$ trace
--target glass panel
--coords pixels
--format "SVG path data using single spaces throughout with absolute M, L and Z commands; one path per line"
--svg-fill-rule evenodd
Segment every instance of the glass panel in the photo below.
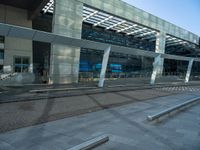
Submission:
M 149 41 L 145 39 L 139 38 L 132 36 L 126 36 L 126 35 L 121 33 L 117 33 L 113 31 L 105 31 L 104 29 L 96 27 L 92 27 L 88 25 L 84 24 L 83 23 L 82 38 L 84 39 L 91 40 L 99 42 L 108 43 L 112 44 L 117 45 L 128 47 L 141 49 L 149 51 L 154 51 L 155 49 L 155 41 Z M 152 38 L 153 40 L 154 36 L 153 35 L 150 39 Z M 136 31 L 138 29 L 136 29 L 132 31 Z M 128 30 L 125 32 L 129 32 Z
M 21 72 L 21 64 L 15 64 L 15 72 Z
M 153 64 L 154 59 L 152 58 L 129 55 L 126 55 L 121 53 L 117 53 L 111 52 L 109 58 L 108 64 L 105 77 L 106 79 L 106 84 L 109 84 L 113 82 L 117 82 L 120 84 L 124 83 L 128 84 L 132 82 L 133 83 L 149 83 L 153 68 L 152 64 Z M 80 82 L 89 81 L 98 81 L 102 65 L 103 52 L 101 51 L 92 50 L 86 49 L 81 49 L 80 65 L 79 80 Z
M 29 58 L 27 57 L 15 57 L 15 62 L 14 66 L 15 68 L 15 72 L 28 72 L 29 64 Z
M 0 65 L 0 74 L 3 70 L 3 65 Z
M 28 72 L 29 65 L 27 63 L 26 65 L 22 65 L 22 72 Z
M 0 36 L 0 43 L 4 43 L 4 37 L 2 36 Z
M 15 64 L 21 64 L 21 58 L 20 57 L 16 57 L 15 60 Z
M 80 82 L 97 81 L 99 77 L 102 65 L 101 67 L 101 65 L 103 56 L 103 52 L 102 51 L 94 50 L 85 49 L 81 49 L 80 62 L 79 76 L 79 80 Z
M 22 58 L 22 64 L 29 64 L 29 58 Z
M 181 82 L 183 83 L 185 79 L 185 77 L 187 70 L 188 62 L 186 61 L 176 60 L 168 59 L 164 59 L 163 73 L 161 77 L 157 76 L 156 81 L 158 83 L 175 82 Z
M 200 62 L 194 62 L 192 67 L 190 79 L 192 81 L 200 81 L 200 69 L 199 65 L 200 67 Z
M 0 50 L 0 59 L 4 59 L 4 50 Z

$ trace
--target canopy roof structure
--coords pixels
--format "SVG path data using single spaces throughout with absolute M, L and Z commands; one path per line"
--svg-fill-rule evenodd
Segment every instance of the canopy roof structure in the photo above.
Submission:
M 144 26 L 136 22 L 132 22 L 123 18 L 121 18 L 112 14 L 110 14 L 104 11 L 96 9 L 87 5 L 84 5 L 83 12 L 83 23 L 88 23 L 93 25 L 94 26 L 98 26 L 102 27 L 106 30 L 112 30 L 116 32 L 123 33 L 129 35 L 146 40 L 155 41 L 156 39 L 156 35 L 158 31 L 147 26 Z M 10 0 L 2 0 L 0 3 L 7 5 L 11 5 L 12 6 L 21 8 L 26 9 L 29 11 L 29 19 L 32 19 L 40 13 L 44 13 L 42 14 L 48 13 L 53 14 L 54 8 L 54 0 L 14 0 L 16 1 Z M 194 48 L 196 44 L 171 35 L 167 33 L 166 42 L 166 47 L 171 46 L 181 45 L 189 47 Z
M 159 32 L 154 29 L 141 25 L 137 23 L 133 22 L 127 20 L 113 15 L 100 10 L 98 10 L 88 6 L 84 6 L 83 9 L 83 23 L 88 23 L 94 26 L 98 26 L 103 28 L 106 30 L 112 30 L 118 33 L 123 33 L 127 35 L 131 35 L 137 38 L 140 38 L 144 40 L 155 41 L 156 39 L 156 34 Z M 195 47 L 195 44 L 192 43 L 176 37 L 169 35 L 167 35 L 166 38 L 166 46 L 173 46 L 180 45 L 187 46 L 193 48 Z M 54 0 L 50 0 L 44 7 L 42 10 L 42 13 L 48 13 L 53 14 L 54 8 Z
M 131 57 L 141 57 L 142 61 L 137 64 L 146 64 L 152 68 L 152 60 L 154 59 L 151 81 L 151 84 L 155 83 L 156 75 L 162 75 L 164 67 L 165 59 L 169 59 L 169 62 L 174 61 L 186 61 L 189 63 L 185 82 L 188 82 L 193 62 L 200 62 L 199 40 L 199 36 L 142 10 L 126 3 L 121 0 L 98 0 L 100 1 L 91 0 L 35 0 L 35 2 L 26 0 L 2 0 L 1 5 L 4 19 L 0 26 L 0 34 L 5 40 L 5 45 L 11 45 L 13 49 L 17 49 L 8 57 L 13 58 L 11 62 L 7 62 L 10 66 L 9 72 L 15 69 L 15 54 L 19 52 L 16 50 L 24 51 L 29 47 L 29 53 L 21 55 L 30 58 L 32 64 L 36 64 L 33 59 L 35 54 L 39 54 L 41 49 L 45 49 L 44 57 L 48 56 L 48 61 L 47 65 L 50 69 L 51 83 L 67 83 L 78 82 L 78 78 L 80 63 L 80 52 L 83 48 L 89 51 L 95 50 L 100 51 L 103 56 L 102 66 L 100 75 L 99 87 L 103 87 L 100 83 L 103 83 L 110 54 L 110 52 L 118 56 L 113 58 L 117 60 L 121 55 Z M 16 48 L 16 43 L 19 43 L 18 39 L 29 40 L 25 47 Z M 34 68 L 30 65 L 28 71 L 32 72 Z M 10 52 L 5 47 L 5 54 Z M 175 66 L 173 62 L 167 66 Z M 178 65 L 176 69 L 172 68 L 170 70 L 178 70 Z M 41 42 L 46 45 L 42 48 Z M 13 14 L 7 15 L 9 11 Z M 6 37 L 15 37 L 10 39 Z M 146 60 L 142 57 L 148 57 Z M 45 64 L 41 61 L 39 64 Z M 11 21 L 7 21 L 9 17 Z M 5 61 L 9 61 L 6 57 Z M 32 41 L 36 41 L 34 44 Z M 22 18 L 21 20 L 17 18 Z
M 103 51 L 110 46 L 112 51 L 118 53 L 122 53 L 132 55 L 150 57 L 154 58 L 158 56 L 159 55 L 163 58 L 170 59 L 186 61 L 191 61 L 189 60 L 194 59 L 194 61 L 200 62 L 200 58 L 193 58 L 189 57 L 172 55 L 166 54 L 162 54 L 149 51 L 139 50 L 141 49 L 130 48 L 103 43 L 87 40 L 82 39 L 78 39 L 70 37 L 63 36 L 52 33 L 37 30 L 24 27 L 0 23 L 0 36 L 5 36 L 19 38 L 24 39 L 28 39 L 34 41 L 38 41 L 48 43 L 61 44 L 65 45 L 76 46 L 93 50 L 99 50 Z

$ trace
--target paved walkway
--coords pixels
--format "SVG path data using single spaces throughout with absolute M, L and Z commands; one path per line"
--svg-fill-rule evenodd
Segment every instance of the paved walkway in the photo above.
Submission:
M 158 89 L 162 88 L 161 89 L 166 92 L 183 92 L 183 88 L 185 92 L 199 91 L 200 87 L 200 86 L 199 82 L 195 83 L 192 83 L 188 84 L 182 83 L 160 84 L 152 85 L 154 86 L 147 84 L 132 84 L 124 83 L 118 84 L 114 83 L 106 86 L 103 88 L 99 88 L 96 86 L 92 84 L 83 85 L 82 83 L 78 84 L 60 85 L 33 85 L 29 86 L 11 87 L 2 87 L 5 89 L 1 92 L 0 90 L 0 104 L 2 103 L 6 103 L 24 101 L 28 101 L 46 99 L 50 99 L 63 97 L 67 97 L 78 96 L 95 94 L 102 93 L 107 93 L 123 91 L 141 90 L 146 89 L 153 89 L 157 88 Z M 41 90 L 47 90 L 49 89 L 50 91 L 43 92 L 45 91 L 38 93 L 32 92 L 30 91 Z M 181 85 L 182 89 L 179 89 Z M 187 90 L 189 86 L 190 90 Z
M 166 91 L 170 91 L 185 92 L 199 92 L 200 91 L 200 87 L 198 86 L 170 86 L 172 87 L 167 87 L 159 88 L 159 90 Z
M 3 132 L 14 129 L 38 124 L 50 121 L 64 118 L 81 114 L 95 111 L 116 106 L 124 105 L 125 104 L 134 103 L 138 101 L 143 101 L 159 97 L 176 94 L 176 92 L 168 91 L 162 91 L 154 89 L 142 89 L 144 90 L 124 91 L 104 93 L 90 94 L 85 94 L 77 96 L 66 97 L 52 98 L 40 99 L 36 100 L 24 101 L 17 102 L 5 103 L 0 104 L 0 132 Z M 61 92 L 56 93 L 62 95 Z M 44 93 L 47 95 L 50 93 Z
M 164 93 L 162 97 L 152 97 L 156 92 L 152 93 L 154 91 L 128 91 L 126 92 L 120 92 L 116 94 L 112 94 L 92 95 L 89 99 L 93 100 L 93 105 L 97 104 L 102 107 L 104 103 L 106 103 L 111 99 L 116 101 L 120 101 L 120 99 L 126 99 L 128 102 L 131 98 L 136 100 L 132 103 L 122 106 L 103 110 L 63 119 L 42 124 L 11 131 L 0 134 L 0 150 L 66 150 L 71 147 L 99 135 L 106 134 L 110 135 L 110 141 L 107 143 L 95 149 L 98 150 L 148 150 L 150 149 L 155 150 L 200 150 L 200 103 L 186 110 L 176 114 L 169 118 L 165 118 L 162 122 L 156 123 L 151 123 L 145 120 L 148 114 L 153 114 L 164 109 L 179 103 L 183 102 L 200 95 L 200 92 L 194 92 L 171 95 L 166 96 Z M 45 106 L 41 106 L 35 102 L 32 102 L 32 106 L 28 107 L 27 104 L 19 104 L 18 107 L 28 112 L 16 114 L 17 115 L 25 115 L 26 113 L 30 120 L 33 116 L 29 116 L 30 114 L 29 110 L 34 111 L 36 116 L 37 109 Z M 64 99 L 60 99 L 58 103 L 50 102 L 50 109 L 43 112 L 51 114 L 66 107 L 63 104 Z M 82 104 L 88 105 L 88 97 L 77 97 L 79 98 L 69 100 L 72 105 L 74 101 L 78 104 L 78 101 L 85 101 Z M 16 106 L 6 106 L 8 114 L 12 114 L 12 110 L 15 110 Z M 146 101 L 135 98 L 137 94 L 139 99 L 139 97 L 146 96 Z M 71 104 L 67 108 L 73 107 Z M 162 93 L 160 90 L 156 93 Z M 2 106 L 0 109 L 2 113 Z M 79 109 L 81 106 L 78 105 Z

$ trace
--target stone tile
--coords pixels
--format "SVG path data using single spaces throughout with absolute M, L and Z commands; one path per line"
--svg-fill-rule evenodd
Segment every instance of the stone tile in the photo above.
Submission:
M 190 149 L 199 150 L 200 146 L 200 119 L 199 115 L 200 111 L 200 105 L 198 104 L 185 110 L 166 118 L 164 118 L 162 122 L 158 122 L 153 123 L 146 121 L 146 116 L 160 111 L 176 104 L 186 98 L 192 97 L 192 95 L 188 95 L 185 93 L 176 95 L 161 97 L 146 101 L 141 101 L 117 107 L 77 116 L 60 120 L 50 122 L 40 125 L 14 130 L 0 135 L 0 139 L 4 143 L 0 142 L 0 150 L 3 145 L 5 150 L 9 150 L 13 148 L 21 150 L 29 149 L 38 150 L 42 149 L 43 150 L 60 150 L 66 149 L 100 135 L 107 134 L 110 136 L 110 141 L 94 149 L 116 150 L 121 149 L 131 150 L 133 149 L 144 150 L 150 149 L 173 150 L 184 150 Z M 114 102 L 118 95 L 108 93 L 107 95 L 98 94 L 93 97 L 95 100 L 100 101 L 103 99 L 102 103 L 107 104 L 106 100 L 111 98 Z M 61 106 L 65 100 L 64 98 L 59 100 Z M 76 100 L 77 104 L 79 99 L 74 98 L 70 101 Z M 124 97 L 119 96 L 117 101 Z M 85 99 L 89 99 L 86 95 Z M 128 100 L 128 98 L 123 100 Z
M 19 150 L 28 150 L 26 149 L 31 150 L 62 150 L 60 149 L 50 149 L 43 146 L 37 145 L 33 145 L 31 146 L 27 148 L 28 147 L 24 148 L 19 148 Z M 52 147 L 55 148 L 57 147 Z
M 97 94 L 89 96 L 92 97 L 95 101 L 97 104 L 98 105 L 101 107 L 101 106 L 114 104 L 126 102 L 132 101 L 131 100 L 125 97 L 120 96 L 112 93 L 105 93 L 103 94 Z
M 0 141 L 0 150 L 15 150 L 15 148 L 11 145 L 6 142 L 2 141 Z

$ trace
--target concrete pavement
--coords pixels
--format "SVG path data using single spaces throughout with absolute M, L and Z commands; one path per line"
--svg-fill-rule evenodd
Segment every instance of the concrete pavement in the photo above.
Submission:
M 200 104 L 196 104 L 196 105 L 178 113 L 169 118 L 165 118 L 162 122 L 154 123 L 146 121 L 146 116 L 157 112 L 179 103 L 186 101 L 191 98 L 198 96 L 200 96 L 200 92 L 191 92 L 189 93 L 182 93 L 159 97 L 150 98 L 145 101 L 138 100 L 126 105 L 102 110 L 77 116 L 54 121 L 34 126 L 19 129 L 0 134 L 0 150 L 15 150 L 13 149 L 22 150 L 65 150 L 75 145 L 102 134 L 108 134 L 110 137 L 110 141 L 102 146 L 95 148 L 98 150 L 131 150 L 135 149 L 142 150 L 156 149 L 163 150 L 200 150 Z M 113 95 L 93 95 L 92 97 L 96 100 L 103 100 L 98 102 L 100 106 L 108 101 L 111 97 L 117 100 L 117 96 L 113 97 Z M 125 93 L 123 92 L 118 94 L 118 99 L 124 98 L 121 95 L 127 95 L 127 99 L 135 96 L 134 91 L 128 91 Z M 144 95 L 144 91 L 138 92 L 139 96 Z

